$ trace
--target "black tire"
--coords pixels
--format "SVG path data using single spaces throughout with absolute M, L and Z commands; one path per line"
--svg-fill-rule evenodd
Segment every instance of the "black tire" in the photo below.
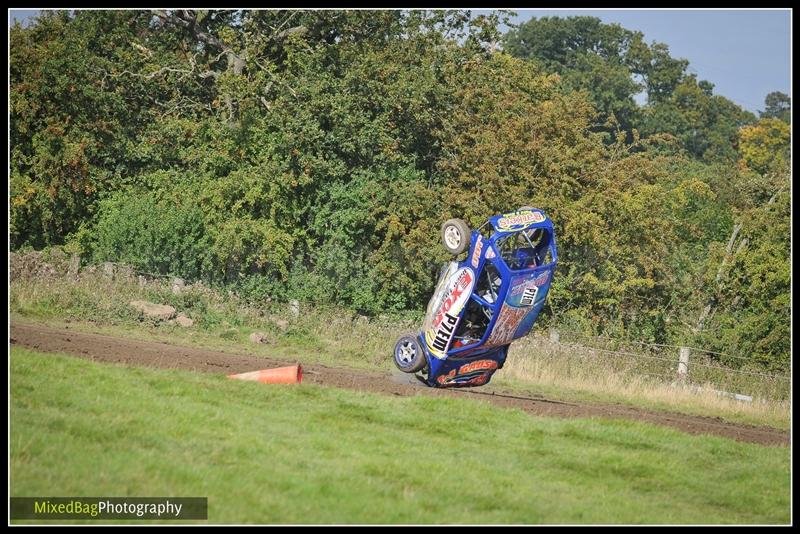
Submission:
M 468 248 L 471 238 L 471 232 L 466 222 L 460 219 L 449 219 L 441 226 L 441 237 L 444 248 L 453 255 L 457 255 Z
M 395 345 L 394 352 L 394 361 L 396 366 L 402 371 L 408 373 L 415 373 L 423 369 L 427 363 L 425 354 L 416 336 L 410 335 L 400 337 Z

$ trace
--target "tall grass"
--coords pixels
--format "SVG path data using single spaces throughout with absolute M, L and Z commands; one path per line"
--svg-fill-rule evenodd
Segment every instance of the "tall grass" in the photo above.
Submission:
M 556 389 L 573 393 L 582 398 L 587 394 L 591 397 L 677 410 L 698 414 L 727 416 L 754 423 L 767 423 L 781 427 L 789 427 L 790 401 L 779 397 L 783 392 L 772 382 L 761 383 L 751 379 L 747 384 L 757 389 L 741 391 L 755 396 L 751 402 L 744 402 L 728 396 L 719 390 L 719 382 L 693 379 L 684 382 L 677 379 L 678 354 L 670 364 L 665 360 L 650 360 L 651 355 L 631 353 L 617 355 L 574 344 L 553 342 L 541 335 L 533 335 L 512 344 L 507 361 L 497 382 L 516 388 L 551 394 Z M 693 371 L 690 364 L 690 378 Z

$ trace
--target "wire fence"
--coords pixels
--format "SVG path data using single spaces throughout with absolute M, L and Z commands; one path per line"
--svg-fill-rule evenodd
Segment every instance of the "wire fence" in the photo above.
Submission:
M 645 379 L 675 386 L 712 389 L 721 395 L 747 401 L 755 399 L 768 400 L 789 400 L 791 393 L 791 374 L 770 373 L 753 367 L 746 357 L 692 347 L 615 339 L 602 336 L 589 336 L 575 332 L 559 330 L 551 332 L 550 338 L 539 336 L 523 344 L 520 348 L 568 376 L 581 376 L 590 380 L 592 376 L 606 376 L 610 373 L 622 379 Z M 736 366 L 725 365 L 725 361 L 736 362 Z
M 633 344 L 648 347 L 671 348 L 676 349 L 687 348 L 695 352 L 717 355 L 726 359 L 735 359 L 748 361 L 752 360 L 745 356 L 735 355 L 693 347 L 664 344 L 649 343 L 640 341 L 630 340 L 620 340 L 603 336 L 590 336 L 576 332 L 559 330 L 558 332 L 565 334 L 573 338 L 579 338 L 597 341 L 600 340 L 620 344 Z

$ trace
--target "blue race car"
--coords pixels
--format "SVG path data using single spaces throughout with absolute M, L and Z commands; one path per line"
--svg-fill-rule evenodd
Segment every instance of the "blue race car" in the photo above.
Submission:
M 491 217 L 478 229 L 470 232 L 468 225 L 461 219 L 452 219 L 445 222 L 441 230 L 443 246 L 455 257 L 468 249 L 466 257 L 462 262 L 452 261 L 443 266 L 420 334 L 402 336 L 395 345 L 394 362 L 401 371 L 415 374 L 419 380 L 431 387 L 454 387 L 479 386 L 488 383 L 495 371 L 503 367 L 511 342 L 528 334 L 544 304 L 552 280 L 557 258 L 556 242 L 552 222 L 541 210 L 525 207 L 512 212 Z

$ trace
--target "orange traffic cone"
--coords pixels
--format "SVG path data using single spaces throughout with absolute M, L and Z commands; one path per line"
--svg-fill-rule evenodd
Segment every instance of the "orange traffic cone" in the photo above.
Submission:
M 228 375 L 229 378 L 242 380 L 255 381 L 271 384 L 281 384 L 300 383 L 302 380 L 302 368 L 300 364 L 292 366 L 254 371 L 237 374 Z

